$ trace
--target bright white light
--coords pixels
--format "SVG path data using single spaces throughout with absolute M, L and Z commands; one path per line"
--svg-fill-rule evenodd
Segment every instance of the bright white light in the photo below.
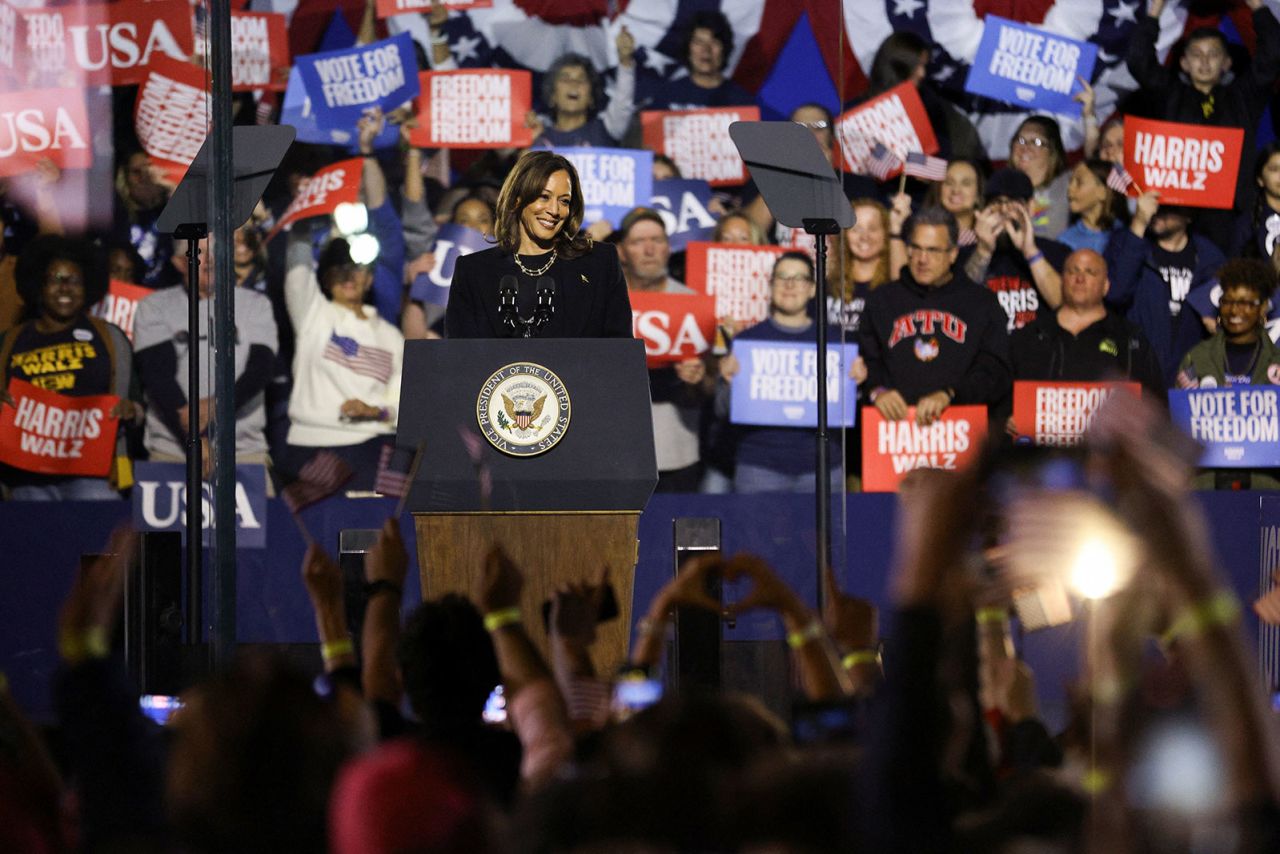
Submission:
M 1098 538 L 1091 538 L 1083 542 L 1070 572 L 1070 583 L 1077 593 L 1088 599 L 1103 599 L 1114 593 L 1121 585 L 1119 564 L 1113 551 L 1104 541 Z
M 376 237 L 366 232 L 350 238 L 349 243 L 350 255 L 353 262 L 360 265 L 371 264 L 377 258 L 380 248 L 380 244 Z
M 333 214 L 334 223 L 339 233 L 343 236 L 349 236 L 366 231 L 368 227 L 368 215 L 366 207 L 361 203 L 344 203 L 337 204 Z
M 1218 748 L 1202 729 L 1188 723 L 1173 723 L 1158 726 L 1136 753 L 1129 788 L 1135 805 L 1148 809 L 1165 810 L 1187 814 L 1201 814 L 1213 812 L 1223 805 L 1227 784 L 1223 760 Z

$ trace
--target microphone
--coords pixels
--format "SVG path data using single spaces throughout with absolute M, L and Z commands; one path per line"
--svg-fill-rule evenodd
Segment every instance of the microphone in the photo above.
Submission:
M 507 274 L 501 277 L 499 285 L 499 313 L 502 325 L 515 332 L 518 328 L 518 314 L 517 303 L 518 281 L 514 275 Z
M 554 302 L 555 282 L 549 277 L 545 276 L 538 279 L 535 286 L 537 298 L 533 321 L 534 328 L 539 329 L 551 319 L 555 310 Z

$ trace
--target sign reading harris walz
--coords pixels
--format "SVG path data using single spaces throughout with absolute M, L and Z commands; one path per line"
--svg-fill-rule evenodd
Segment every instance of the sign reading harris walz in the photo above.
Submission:
M 1176 424 L 1206 448 L 1199 465 L 1210 468 L 1263 468 L 1280 467 L 1280 415 L 1278 411 L 1279 388 L 1275 386 L 1237 386 L 1228 388 L 1185 390 L 1170 390 L 1169 395 L 1170 414 Z
M 1080 115 L 1081 105 L 1072 98 L 1080 89 L 1077 76 L 1090 80 L 1096 62 L 1097 46 L 1088 42 L 1082 42 L 989 14 L 984 21 L 983 35 L 965 84 L 965 91 L 1042 112 Z
M 143 531 L 182 531 L 185 539 L 185 527 L 187 499 L 185 464 L 140 462 L 134 466 L 135 482 L 132 494 L 132 514 L 135 527 Z M 237 548 L 266 548 L 267 508 L 265 489 L 265 468 L 260 465 L 237 465 L 235 494 Z M 213 518 L 211 487 L 207 481 L 202 486 L 202 545 L 207 546 Z

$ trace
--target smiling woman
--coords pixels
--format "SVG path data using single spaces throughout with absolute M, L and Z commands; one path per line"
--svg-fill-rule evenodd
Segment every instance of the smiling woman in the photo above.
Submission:
M 585 205 L 577 173 L 568 159 L 548 151 L 529 151 L 521 157 L 505 182 L 499 195 L 494 231 L 497 247 L 457 259 L 445 319 L 446 337 L 457 338 L 536 336 L 541 337 L 631 337 L 631 311 L 625 283 L 614 246 L 595 243 L 579 233 Z

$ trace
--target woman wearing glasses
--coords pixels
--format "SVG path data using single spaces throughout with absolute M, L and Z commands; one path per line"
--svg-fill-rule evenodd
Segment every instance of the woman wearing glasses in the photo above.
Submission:
M 1009 165 L 1026 174 L 1032 183 L 1034 191 L 1030 206 L 1035 236 L 1055 239 L 1067 228 L 1069 219 L 1068 188 L 1069 174 L 1066 170 L 1066 155 L 1059 126 L 1056 120 L 1046 116 L 1032 116 L 1022 122 L 1010 140 Z

